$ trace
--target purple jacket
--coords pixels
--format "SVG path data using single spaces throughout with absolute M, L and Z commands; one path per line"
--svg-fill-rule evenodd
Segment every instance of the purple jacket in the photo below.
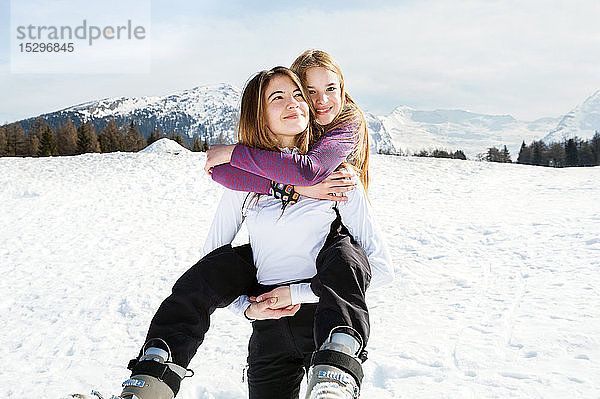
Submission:
M 360 120 L 356 118 L 343 125 L 337 127 L 325 133 L 306 155 L 287 154 L 253 148 L 238 144 L 233 151 L 230 164 L 224 164 L 214 167 L 212 176 L 213 180 L 226 187 L 234 190 L 270 194 L 271 181 L 293 185 L 308 186 L 319 183 L 335 170 L 352 152 L 356 144 Z

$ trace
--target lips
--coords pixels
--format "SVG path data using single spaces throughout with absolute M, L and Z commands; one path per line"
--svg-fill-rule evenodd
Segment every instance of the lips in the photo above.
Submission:
M 283 119 L 297 119 L 304 115 L 300 113 L 295 113 L 283 117 Z
M 324 115 L 330 112 L 333 107 L 332 105 L 331 107 L 323 108 L 317 108 L 316 111 L 317 115 Z

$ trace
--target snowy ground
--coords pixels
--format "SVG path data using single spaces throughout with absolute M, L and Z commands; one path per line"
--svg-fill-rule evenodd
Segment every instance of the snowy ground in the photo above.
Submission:
M 365 365 L 363 398 L 600 398 L 600 168 L 555 169 L 463 161 L 373 156 L 371 199 L 391 246 L 397 278 L 394 284 L 369 294 L 372 322 L 369 360 Z M 120 382 L 129 376 L 123 365 L 138 351 L 153 313 L 179 275 L 197 261 L 221 188 L 202 174 L 204 154 L 116 154 L 36 159 L 0 158 L 0 323 L 2 330 L 0 337 L 0 398 L 59 398 L 74 392 L 88 392 L 93 387 L 107 393 L 120 393 Z M 230 399 L 247 397 L 242 375 L 251 325 L 224 309 L 217 312 L 207 339 L 191 365 L 197 376 L 184 382 L 179 398 Z

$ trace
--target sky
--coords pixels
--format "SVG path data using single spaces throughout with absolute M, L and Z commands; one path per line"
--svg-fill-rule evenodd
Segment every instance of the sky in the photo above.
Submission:
M 14 46 L 16 33 L 12 25 L 10 0 L 0 0 L 0 124 L 58 110 L 87 101 L 116 96 L 160 96 L 204 84 L 227 83 L 241 87 L 254 72 L 277 65 L 289 66 L 295 57 L 307 48 L 317 48 L 330 52 L 342 66 L 347 88 L 362 108 L 379 115 L 386 115 L 399 105 L 422 109 L 459 109 L 488 114 L 509 114 L 520 120 L 562 116 L 600 88 L 600 30 L 596 19 L 600 12 L 600 3 L 596 0 L 565 1 L 545 0 L 515 1 L 511 0 L 329 1 L 304 1 L 301 5 L 260 0 L 250 2 L 134 0 L 122 3 L 125 11 L 112 7 L 94 9 L 86 2 L 72 13 L 62 13 L 71 25 L 81 23 L 81 14 L 93 23 L 104 12 L 134 20 L 148 14 L 149 54 L 146 61 L 140 62 L 140 73 L 130 73 L 125 66 L 133 57 L 113 61 L 98 44 L 93 56 L 112 65 L 105 72 L 85 73 L 25 73 L 15 70 Z M 69 0 L 32 0 L 27 3 L 38 10 L 63 8 Z M 22 2 L 14 0 L 12 9 L 22 11 Z

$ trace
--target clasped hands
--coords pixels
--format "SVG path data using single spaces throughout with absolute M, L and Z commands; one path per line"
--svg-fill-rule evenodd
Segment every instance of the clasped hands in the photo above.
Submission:
M 258 320 L 275 319 L 279 319 L 283 317 L 295 315 L 300 308 L 300 304 L 292 305 L 290 286 L 283 286 L 274 289 L 257 297 L 249 297 L 251 304 L 245 311 L 246 316 L 249 318 Z

